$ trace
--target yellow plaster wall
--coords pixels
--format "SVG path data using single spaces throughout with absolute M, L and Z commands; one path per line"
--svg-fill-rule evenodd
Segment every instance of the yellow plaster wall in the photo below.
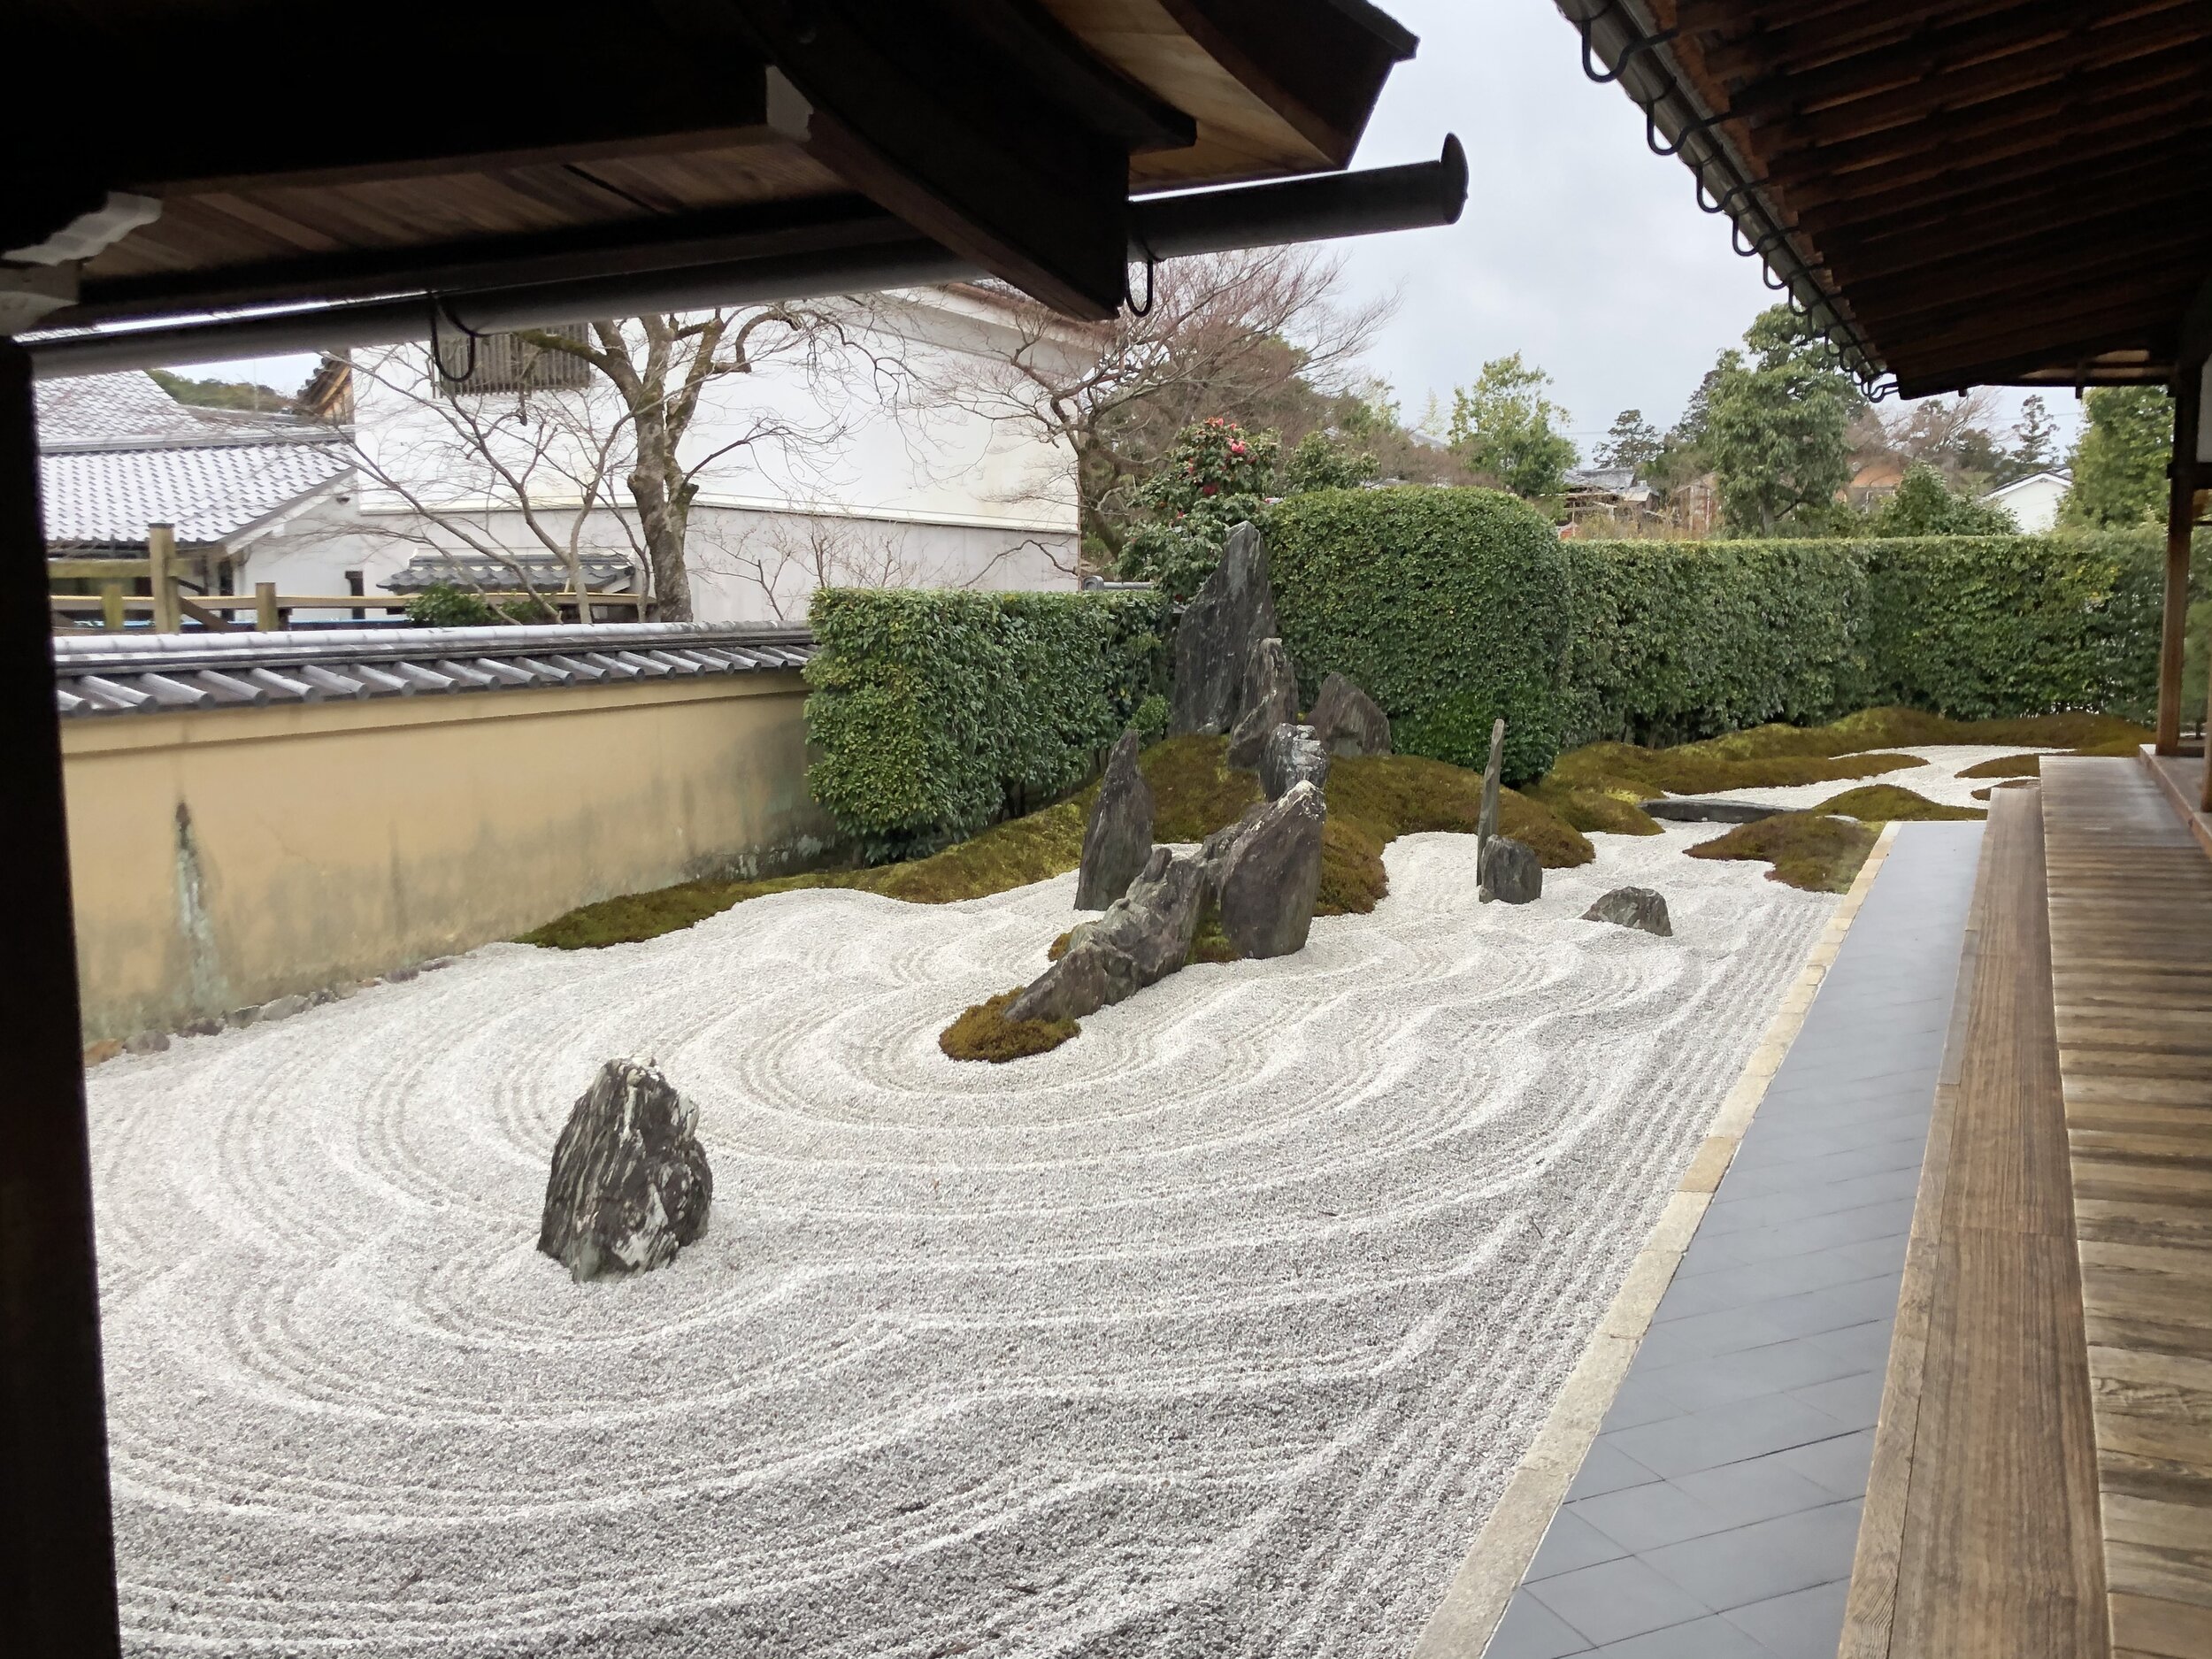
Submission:
M 803 687 L 796 672 L 764 672 L 619 686 L 525 690 L 65 720 L 62 730 L 86 1040 L 155 1029 L 511 937 L 580 904 L 729 867 L 784 867 L 821 854 L 834 832 L 804 788 Z

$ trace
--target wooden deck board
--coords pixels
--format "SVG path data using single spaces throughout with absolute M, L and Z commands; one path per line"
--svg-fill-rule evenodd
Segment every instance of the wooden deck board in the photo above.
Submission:
M 2149 770 L 2131 760 L 2063 759 L 2046 765 L 2042 783 L 2057 1042 L 2070 1145 L 2114 1651 L 2169 1659 L 2212 1659 L 2212 864 Z
M 1962 975 L 1962 1000 L 1923 1171 L 1840 1654 L 1850 1659 L 2098 1659 L 2108 1652 L 2106 1599 L 2072 1186 L 2053 1009 L 2041 823 L 2034 790 L 2011 790 L 1993 798 Z M 2170 1578 L 2162 1540 L 2144 1540 L 2140 1582 Z M 2165 1240 L 2137 1239 L 2132 1248 L 2157 1250 Z

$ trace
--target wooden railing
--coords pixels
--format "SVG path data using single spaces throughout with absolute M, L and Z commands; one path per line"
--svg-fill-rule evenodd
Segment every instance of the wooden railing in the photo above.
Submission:
M 150 613 L 154 633 L 178 633 L 188 618 L 212 631 L 231 632 L 241 625 L 230 618 L 234 612 L 252 611 L 254 629 L 269 632 L 288 629 L 293 611 L 405 611 L 416 596 L 397 595 L 280 595 L 273 582 L 257 583 L 252 595 L 188 595 L 181 588 L 172 526 L 150 526 L 147 558 L 49 558 L 49 579 L 96 581 L 101 591 L 91 595 L 50 594 L 50 605 L 58 614 L 98 613 L 108 631 L 122 631 L 131 612 Z M 494 604 L 540 603 L 556 607 L 625 608 L 638 612 L 646 598 L 636 593 L 485 592 L 480 596 Z M 126 592 L 125 583 L 144 579 L 151 590 L 145 595 Z

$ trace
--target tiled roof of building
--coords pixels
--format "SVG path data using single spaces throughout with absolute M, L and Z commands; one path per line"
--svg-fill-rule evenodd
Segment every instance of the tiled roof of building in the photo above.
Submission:
M 35 383 L 35 412 L 41 446 L 204 435 L 211 426 L 196 410 L 179 403 L 147 373 L 132 372 L 42 380 Z
M 346 448 L 333 434 L 187 440 L 134 447 L 65 447 L 41 456 L 43 517 L 50 546 L 142 546 L 150 523 L 172 523 L 180 545 L 204 545 L 226 541 L 345 476 L 351 469 Z
M 519 591 L 525 578 L 533 591 L 565 591 L 569 585 L 566 562 L 546 553 L 518 555 L 499 559 L 466 554 L 426 553 L 414 556 L 404 568 L 382 580 L 382 588 L 394 594 L 415 594 L 438 584 L 468 586 L 491 592 Z M 583 552 L 579 558 L 587 588 L 594 592 L 630 590 L 636 576 L 636 567 L 626 554 L 602 552 Z
M 803 667 L 817 648 L 806 627 L 646 623 L 276 633 L 56 636 L 57 708 L 64 717 L 154 712 L 584 685 Z

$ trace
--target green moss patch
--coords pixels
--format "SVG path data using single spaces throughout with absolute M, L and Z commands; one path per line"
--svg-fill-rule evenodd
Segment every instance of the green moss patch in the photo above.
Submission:
M 1793 812 L 1738 826 L 1725 834 L 1686 849 L 1691 856 L 1711 859 L 1765 861 L 1772 864 L 1767 878 L 1806 891 L 1847 892 L 1880 833 L 1853 818 Z
M 1186 961 L 1187 964 L 1202 963 L 1224 964 L 1241 959 L 1241 954 L 1233 942 L 1221 931 L 1217 910 L 1210 905 L 1200 918 Z
M 1013 1020 L 1006 1018 L 1005 1010 L 1025 987 L 1017 987 L 964 1010 L 938 1038 L 940 1049 L 950 1058 L 1002 1064 L 1055 1048 L 1080 1033 L 1078 1021 Z
M 1662 834 L 1663 827 L 1635 802 L 1593 789 L 1568 787 L 1546 780 L 1524 791 L 1529 799 L 1550 810 L 1567 826 L 1585 834 L 1597 833 L 1644 835 Z
M 1913 791 L 1893 785 L 1870 785 L 1847 791 L 1827 799 L 1810 810 L 1816 813 L 1848 817 L 1864 823 L 1883 823 L 1895 820 L 1914 821 L 1979 820 L 1987 818 L 1986 810 L 1941 804 Z
M 1909 708 L 1889 706 L 1864 710 L 1823 726 L 1763 726 L 1692 744 L 1667 752 L 1732 760 L 1850 755 L 1879 749 L 1952 745 L 2015 745 L 2126 752 L 2152 735 L 2145 729 L 2114 717 L 2099 714 L 2062 713 L 2014 718 L 1964 721 Z
M 1740 758 L 1714 754 L 1694 745 L 1654 750 L 1626 743 L 1605 742 L 1587 746 L 1561 757 L 1545 782 L 1551 789 L 1606 795 L 1632 803 L 1664 795 L 1709 795 L 1749 788 L 1779 787 L 1859 779 L 1924 764 L 1916 756 L 1878 753 L 1838 756 L 1791 754 Z

